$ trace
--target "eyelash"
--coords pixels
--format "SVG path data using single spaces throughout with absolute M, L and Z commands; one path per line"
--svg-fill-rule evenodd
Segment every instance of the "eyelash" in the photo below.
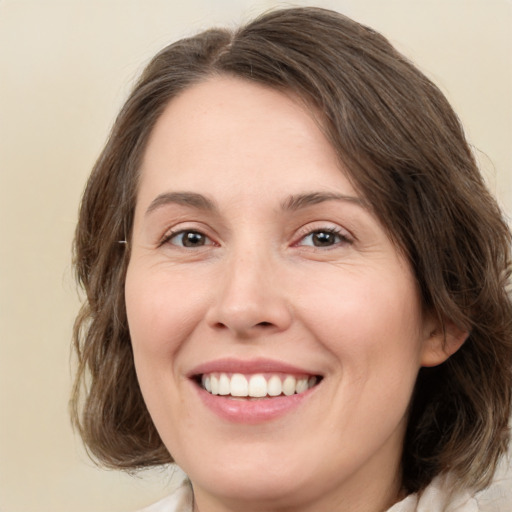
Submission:
M 174 231 L 168 232 L 158 244 L 159 247 L 169 243 L 176 246 L 184 248 L 194 248 L 192 247 L 185 247 L 187 246 L 172 243 L 172 239 L 178 237 L 179 235 L 192 234 L 200 235 L 202 237 L 210 241 L 211 242 L 196 246 L 201 247 L 215 245 L 210 238 L 199 230 L 190 228 L 191 229 L 181 229 Z
M 322 234 L 335 235 L 339 239 L 335 244 L 323 246 L 328 249 L 341 245 L 352 244 L 353 240 L 349 236 L 346 231 L 336 227 L 322 227 L 314 229 L 309 229 L 303 235 L 302 233 L 297 243 L 292 244 L 295 246 L 307 246 L 319 249 L 323 248 L 320 246 L 316 246 L 312 244 L 302 244 L 300 243 L 309 237 L 312 237 L 316 234 Z
M 301 247 L 312 247 L 318 249 L 327 248 L 327 249 L 341 245 L 349 245 L 353 243 L 353 241 L 345 231 L 335 227 L 322 227 L 315 229 L 308 229 L 303 232 L 297 242 L 291 245 Z M 159 243 L 158 246 L 160 247 L 166 244 L 170 244 L 185 249 L 194 249 L 195 246 L 188 246 L 183 245 L 183 237 L 181 244 L 172 243 L 173 239 L 181 235 L 183 236 L 187 234 L 194 235 L 199 235 L 206 242 L 196 246 L 195 248 L 216 245 L 214 241 L 200 230 L 189 228 L 191 229 L 181 229 L 174 231 L 168 232 Z M 315 246 L 314 243 L 308 244 L 303 244 L 302 242 L 309 237 L 313 237 L 314 235 L 323 234 L 333 235 L 339 239 L 337 242 L 323 246 Z

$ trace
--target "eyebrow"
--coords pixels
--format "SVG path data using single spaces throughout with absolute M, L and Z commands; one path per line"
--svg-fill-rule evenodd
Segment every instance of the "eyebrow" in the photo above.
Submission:
M 196 209 L 208 211 L 217 211 L 217 208 L 214 202 L 210 199 L 201 194 L 190 192 L 169 192 L 158 195 L 150 204 L 146 211 L 146 215 L 147 215 L 159 208 L 171 204 L 175 204 L 192 207 Z
M 218 209 L 214 201 L 201 194 L 192 192 L 167 192 L 159 195 L 151 202 L 145 213 L 147 215 L 164 206 L 171 204 L 176 204 L 186 206 L 205 211 L 216 212 Z M 326 192 L 312 192 L 295 195 L 290 195 L 281 205 L 282 211 L 294 211 L 328 201 L 342 201 L 352 203 L 367 209 L 369 204 L 361 198 L 341 194 Z
M 302 194 L 289 196 L 281 205 L 282 209 L 286 211 L 294 211 L 317 204 L 328 201 L 342 201 L 352 203 L 368 210 L 368 205 L 367 201 L 357 197 L 334 193 L 326 192 L 313 192 Z

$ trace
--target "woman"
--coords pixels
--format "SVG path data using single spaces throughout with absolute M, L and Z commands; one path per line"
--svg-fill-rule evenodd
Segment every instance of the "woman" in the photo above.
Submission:
M 109 140 L 92 173 L 83 198 L 75 244 L 77 275 L 88 296 L 76 323 L 75 344 L 80 361 L 73 400 L 73 419 L 91 453 L 109 467 L 132 469 L 175 461 L 187 473 L 191 484 L 153 510 L 216 511 L 348 511 L 477 510 L 509 503 L 492 477 L 508 443 L 512 356 L 511 303 L 506 290 L 510 267 L 510 233 L 493 198 L 485 188 L 457 118 L 440 91 L 380 35 L 336 13 L 316 8 L 296 8 L 268 13 L 237 31 L 211 30 L 168 46 L 149 64 L 118 117 Z

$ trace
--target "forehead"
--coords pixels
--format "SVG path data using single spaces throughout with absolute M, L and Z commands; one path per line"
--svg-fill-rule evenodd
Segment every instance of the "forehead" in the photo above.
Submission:
M 153 129 L 142 161 L 139 200 L 146 200 L 165 189 L 202 189 L 206 192 L 219 194 L 237 188 L 242 195 L 256 187 L 260 193 L 275 192 L 275 184 L 299 188 L 325 189 L 332 192 L 340 192 L 339 187 L 352 191 L 335 151 L 323 133 L 311 110 L 295 96 L 262 85 L 231 77 L 215 77 L 191 87 L 169 103 Z

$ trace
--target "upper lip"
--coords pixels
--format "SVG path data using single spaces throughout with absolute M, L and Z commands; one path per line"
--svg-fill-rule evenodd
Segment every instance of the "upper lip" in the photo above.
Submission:
M 224 358 L 203 363 L 192 369 L 187 376 L 191 377 L 195 377 L 199 375 L 213 373 L 240 373 L 245 374 L 268 373 L 280 373 L 298 375 L 319 375 L 319 373 L 276 360 L 261 358 L 248 360 L 244 360 L 232 358 Z

